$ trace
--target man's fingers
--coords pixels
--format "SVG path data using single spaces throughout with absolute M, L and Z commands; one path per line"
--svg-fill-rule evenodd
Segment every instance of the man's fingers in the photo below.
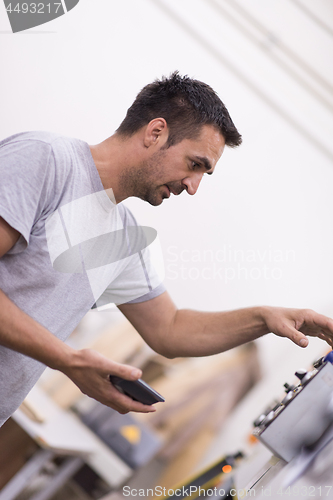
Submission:
M 291 328 L 290 336 L 288 335 L 291 340 L 296 344 L 303 348 L 308 346 L 309 342 L 308 338 L 303 334 L 299 331 Z M 332 335 L 330 331 L 328 332 L 324 331 L 323 329 L 318 327 L 318 329 L 313 335 L 325 341 L 332 347 L 333 347 L 333 342 Z
M 136 380 L 142 376 L 142 371 L 139 369 L 132 366 L 118 363 L 114 362 L 112 362 L 112 368 L 110 365 L 110 375 L 116 375 L 120 377 L 124 378 L 128 380 Z
M 80 351 L 80 355 L 81 359 L 79 369 L 86 369 L 88 368 L 99 371 L 104 374 L 107 379 L 109 374 L 116 375 L 129 380 L 135 380 L 141 377 L 142 371 L 139 369 L 129 365 L 118 363 L 107 358 L 101 354 L 93 350 L 89 349 L 84 349 Z
M 310 311 L 314 317 L 312 322 L 312 324 L 310 320 L 307 325 L 306 323 L 301 330 L 308 335 L 317 337 L 325 341 L 332 347 L 333 345 L 333 321 L 332 319 L 321 314 L 319 314 L 313 311 Z
M 319 337 L 320 339 L 326 341 L 332 348 L 333 346 L 333 341 L 331 337 L 325 333 L 322 333 L 318 335 L 318 339 Z
M 152 413 L 156 411 L 156 408 L 131 400 L 131 398 L 124 396 L 126 400 L 115 402 L 115 400 L 111 401 L 105 401 L 104 403 L 105 405 L 115 409 L 117 411 L 122 414 L 125 414 L 130 412 L 147 413 Z
M 331 336 L 333 335 L 333 320 L 323 315 L 317 315 L 319 316 L 319 322 L 317 317 L 314 324 L 316 324 Z
M 157 410 L 152 406 L 141 403 L 123 394 L 116 389 L 118 394 L 112 396 L 112 401 L 108 401 L 109 404 L 114 402 L 123 410 L 127 412 L 132 411 L 146 413 L 151 413 Z
M 307 347 L 309 343 L 309 341 L 305 335 L 299 331 L 295 329 L 296 328 L 289 327 L 287 331 L 287 332 L 286 336 L 291 340 L 297 345 L 303 348 Z
M 146 405 L 138 401 L 133 400 L 133 399 L 117 390 L 110 382 L 110 390 L 111 388 L 109 399 L 108 397 L 107 405 L 110 406 L 115 403 L 121 409 L 123 413 L 127 413 L 131 411 L 145 413 L 154 412 L 157 410 L 151 405 Z
M 330 346 L 333 346 L 333 334 L 331 330 L 327 328 L 323 328 L 322 327 L 321 332 L 318 336 L 319 338 L 323 338 L 321 339 L 324 340 L 329 343 Z M 320 337 L 320 336 L 321 335 L 325 338 Z
M 301 347 L 307 347 L 309 341 L 306 335 L 313 336 L 317 337 L 327 342 L 331 346 L 333 346 L 333 320 L 323 315 L 311 310 L 303 310 L 303 318 L 298 319 L 300 323 L 303 323 L 299 326 L 299 330 L 297 330 L 298 326 L 296 321 L 296 328 L 290 328 L 290 333 L 289 337 L 293 342 Z
M 304 316 L 303 324 L 300 330 L 308 335 L 313 336 L 319 336 L 319 334 L 323 333 L 328 335 L 328 337 L 333 338 L 333 321 L 332 319 L 321 314 L 319 314 L 313 311 L 310 311 L 308 316 Z
M 266 307 L 263 310 L 263 318 L 269 331 L 270 331 L 281 337 L 287 337 L 297 345 L 304 348 L 308 346 L 309 342 L 308 336 L 317 337 L 326 342 L 333 348 L 333 319 L 317 313 L 309 309 L 272 308 Z

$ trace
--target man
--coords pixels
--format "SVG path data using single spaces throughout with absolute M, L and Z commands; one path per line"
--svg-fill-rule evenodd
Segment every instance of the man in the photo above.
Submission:
M 116 133 L 98 145 L 89 147 L 85 142 L 42 132 L 18 134 L 0 142 L 0 337 L 0 396 L 1 402 L 0 423 L 4 422 L 19 405 L 47 365 L 64 373 L 86 394 L 122 413 L 130 411 L 151 412 L 154 408 L 132 400 L 115 389 L 109 381 L 109 375 L 114 374 L 130 380 L 138 379 L 142 372 L 129 366 L 118 364 L 91 350 L 75 350 L 63 342 L 92 305 L 114 301 L 152 349 L 167 357 L 212 355 L 250 341 L 270 332 L 289 339 L 304 348 L 308 343 L 306 335 L 317 336 L 333 345 L 333 320 L 312 311 L 266 307 L 255 307 L 233 311 L 212 313 L 178 309 L 156 277 L 142 246 L 121 255 L 124 247 L 136 246 L 136 236 L 128 243 L 135 220 L 121 202 L 131 196 L 137 196 L 153 205 L 160 205 L 162 200 L 185 190 L 191 195 L 195 194 L 205 173 L 212 174 L 225 146 L 235 147 L 241 143 L 241 138 L 222 102 L 207 84 L 175 74 L 146 86 L 139 94 Z M 106 260 L 113 247 L 108 237 L 118 240 L 116 255 Z M 108 252 L 100 253 L 104 241 Z

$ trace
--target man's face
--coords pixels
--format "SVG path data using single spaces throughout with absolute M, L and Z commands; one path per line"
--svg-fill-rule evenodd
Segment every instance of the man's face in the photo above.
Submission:
M 134 195 L 148 202 L 152 205 L 156 206 L 161 204 L 164 198 L 169 198 L 171 194 L 178 195 L 185 189 L 191 196 L 195 194 L 205 173 L 211 174 L 214 170 L 217 162 L 221 156 L 225 145 L 225 141 L 223 137 L 216 128 L 210 125 L 204 125 L 201 130 L 199 136 L 195 139 L 185 139 L 179 143 L 167 149 L 161 149 L 157 151 L 139 167 L 130 172 L 130 179 L 126 178 L 134 187 Z

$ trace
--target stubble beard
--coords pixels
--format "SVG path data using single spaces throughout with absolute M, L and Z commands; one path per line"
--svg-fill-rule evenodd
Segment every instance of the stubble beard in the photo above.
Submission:
M 128 197 L 133 196 L 137 197 L 149 203 L 154 206 L 160 205 L 166 196 L 162 191 L 162 185 L 157 183 L 156 179 L 162 178 L 163 170 L 163 158 L 165 155 L 165 151 L 158 151 L 152 156 L 150 160 L 130 169 L 124 170 L 120 178 L 120 187 L 122 191 L 126 193 Z

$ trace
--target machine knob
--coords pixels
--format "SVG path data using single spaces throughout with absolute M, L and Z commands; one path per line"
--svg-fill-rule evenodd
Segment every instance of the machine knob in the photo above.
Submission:
M 284 384 L 285 390 L 285 392 L 288 393 L 292 391 L 294 391 L 295 387 L 295 386 L 291 384 L 286 383 Z
M 254 427 L 259 427 L 264 420 L 265 420 L 266 416 L 266 414 L 261 414 L 253 423 Z
M 323 365 L 323 364 L 326 360 L 325 361 L 325 357 L 321 357 L 320 359 L 316 360 L 313 364 L 314 368 L 316 368 L 316 369 Z
M 309 372 L 302 378 L 301 383 L 302 386 L 306 385 L 312 378 L 317 372 L 316 368 L 315 370 Z
M 286 406 L 294 397 L 296 394 L 293 392 L 291 391 L 290 390 L 282 401 L 281 403 Z
M 299 378 L 300 381 L 302 381 L 302 380 L 305 376 L 307 374 L 307 370 L 305 369 L 300 369 L 295 372 L 296 377 Z
M 275 417 L 275 412 L 273 411 L 271 411 L 266 417 L 263 421 L 261 425 L 267 426 L 272 422 Z

